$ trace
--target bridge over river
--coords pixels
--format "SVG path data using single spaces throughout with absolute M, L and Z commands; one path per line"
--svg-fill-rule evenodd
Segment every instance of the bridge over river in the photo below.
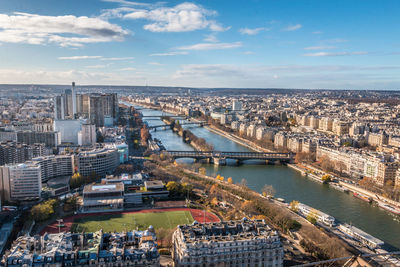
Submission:
M 246 160 L 261 160 L 273 163 L 278 162 L 283 163 L 288 163 L 292 162 L 293 158 L 293 153 L 281 153 L 259 152 L 234 152 L 212 151 L 175 151 L 169 150 L 167 151 L 161 151 L 166 153 L 170 156 L 175 159 L 182 158 L 191 158 L 197 160 L 207 160 L 211 163 L 218 165 L 222 165 L 226 164 L 226 159 L 232 159 L 239 163 Z

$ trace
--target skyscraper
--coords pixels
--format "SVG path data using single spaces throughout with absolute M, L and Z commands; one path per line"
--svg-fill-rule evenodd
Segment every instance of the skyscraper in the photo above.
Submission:
M 77 112 L 76 97 L 75 86 L 75 82 L 72 82 L 71 96 L 72 100 L 72 117 L 74 120 L 75 116 L 76 112 Z

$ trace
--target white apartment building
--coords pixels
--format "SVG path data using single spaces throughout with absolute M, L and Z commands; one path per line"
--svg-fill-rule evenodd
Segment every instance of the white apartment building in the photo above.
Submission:
M 172 257 L 174 262 L 174 266 L 183 266 L 188 267 L 203 266 L 207 267 L 216 266 L 269 266 L 278 267 L 283 265 L 284 250 L 278 233 L 270 228 L 263 220 L 248 220 L 245 218 L 240 221 L 228 221 L 216 223 L 210 223 L 200 224 L 195 222 L 191 225 L 179 225 L 173 235 L 173 250 Z
M 41 172 L 42 182 L 45 182 L 52 178 L 63 176 L 69 176 L 73 175 L 74 171 L 74 155 L 49 155 L 51 156 L 39 157 L 35 158 L 30 161 L 33 164 L 39 165 L 41 168 Z
M 113 172 L 119 164 L 119 154 L 117 149 L 112 149 L 105 148 L 101 149 L 97 149 L 89 151 L 82 152 L 76 156 L 76 161 L 78 168 L 79 173 L 83 176 L 88 176 L 92 174 L 95 174 L 102 177 Z
M 28 200 L 39 199 L 41 195 L 42 184 L 41 175 L 41 170 L 39 165 L 27 163 L 15 165 L 7 165 L 0 167 L 0 191 L 2 195 L 1 198 L 7 201 L 21 201 Z

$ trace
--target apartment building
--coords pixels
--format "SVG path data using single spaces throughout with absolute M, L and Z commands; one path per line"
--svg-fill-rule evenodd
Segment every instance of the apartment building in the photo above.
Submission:
M 42 184 L 41 173 L 41 169 L 39 165 L 28 163 L 23 163 L 15 165 L 7 165 L 0 167 L 0 185 L 1 199 L 8 201 L 19 201 L 39 199 L 41 195 Z
M 195 222 L 191 225 L 179 225 L 173 235 L 173 247 L 172 258 L 174 262 L 174 266 L 183 266 L 188 267 L 203 266 L 207 267 L 216 266 L 249 266 L 253 267 L 258 266 L 283 266 L 283 261 L 284 251 L 278 233 L 270 228 L 263 220 L 249 220 L 245 218 L 243 220 L 237 221 L 228 221 L 216 223 L 210 223 L 200 224 Z
M 116 168 L 119 164 L 119 154 L 117 149 L 102 148 L 100 149 L 95 149 L 90 151 L 86 151 L 79 153 L 76 157 L 76 163 L 78 168 L 78 172 L 83 176 L 88 176 L 94 174 L 104 178 L 106 174 L 111 174 Z
M 41 167 L 41 172 L 42 182 L 46 182 L 50 179 L 61 176 L 69 176 L 73 175 L 74 171 L 74 155 L 52 155 L 49 156 L 33 158 L 30 162 L 37 165 Z
M 86 266 L 109 267 L 141 266 L 156 267 L 160 266 L 160 256 L 157 249 L 156 236 L 152 227 L 144 231 L 130 231 L 119 233 L 115 232 L 111 233 L 105 233 L 101 230 L 93 233 L 77 233 L 65 232 L 54 234 L 48 234 L 32 236 L 21 236 L 16 239 L 12 245 L 11 249 L 5 253 L 1 262 L 0 266 L 9 267 L 57 266 L 69 266 L 82 267 Z

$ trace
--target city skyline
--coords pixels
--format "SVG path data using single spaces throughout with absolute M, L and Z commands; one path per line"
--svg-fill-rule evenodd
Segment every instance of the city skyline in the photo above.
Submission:
M 33 3 L 26 1 L 3 2 L 0 9 L 0 83 L 23 84 L 39 83 L 44 84 L 66 84 L 75 79 L 79 84 L 116 85 L 142 85 L 204 87 L 284 88 L 377 89 L 396 89 L 400 87 L 398 58 L 400 54 L 395 26 L 399 21 L 397 15 L 400 5 L 395 1 L 383 1 L 378 4 L 374 1 L 344 1 L 326 2 L 304 1 L 253 1 L 247 2 L 233 1 L 172 1 L 164 2 L 146 1 L 136 2 L 120 0 L 63 1 L 55 6 L 49 1 L 40 0 Z

